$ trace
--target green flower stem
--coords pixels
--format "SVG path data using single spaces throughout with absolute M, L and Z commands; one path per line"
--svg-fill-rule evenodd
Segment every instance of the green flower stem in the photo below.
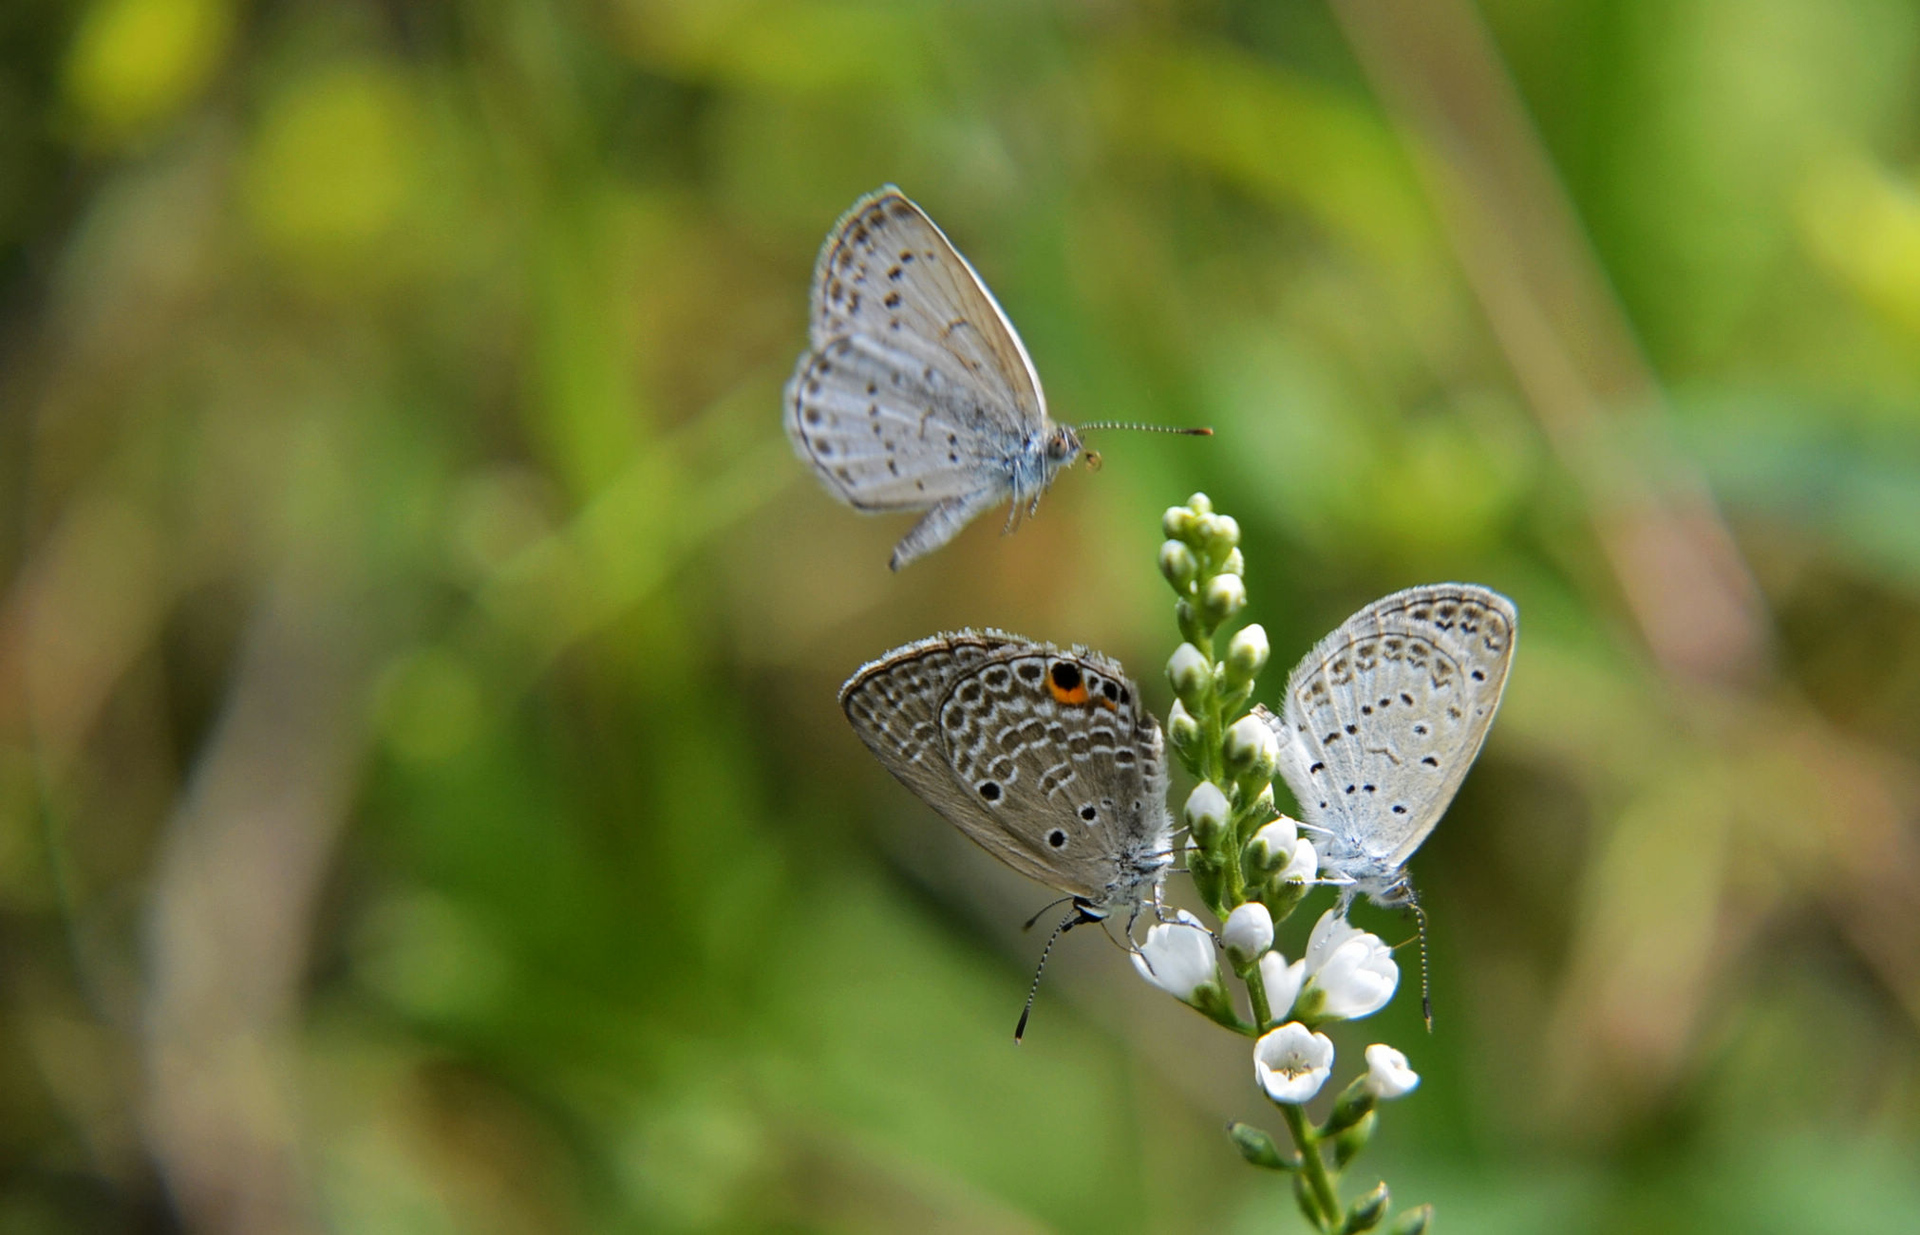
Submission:
M 1299 1155 L 1302 1178 L 1325 1220 L 1318 1223 L 1322 1230 L 1331 1231 L 1339 1221 L 1342 1211 L 1336 1188 L 1319 1151 L 1318 1139 L 1301 1105 L 1287 1104 L 1281 1107 L 1286 1123 Z

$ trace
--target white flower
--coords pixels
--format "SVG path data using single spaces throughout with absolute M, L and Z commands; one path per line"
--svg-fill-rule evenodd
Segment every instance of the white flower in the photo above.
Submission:
M 1400 1051 L 1385 1044 L 1373 1044 L 1364 1051 L 1369 1068 L 1364 1082 L 1367 1090 L 1376 1100 L 1390 1100 L 1403 1096 L 1418 1086 L 1420 1078 L 1410 1067 L 1406 1056 Z
M 1257 901 L 1251 901 L 1234 908 L 1222 927 L 1221 937 L 1230 955 L 1242 963 L 1249 961 L 1267 951 L 1272 945 L 1274 937 L 1274 926 L 1271 914 L 1265 905 Z
M 1280 1021 L 1289 1014 L 1305 979 L 1305 960 L 1297 960 L 1289 964 L 1279 951 L 1269 951 L 1260 958 L 1259 970 L 1269 1009 L 1269 1021 Z
M 1375 1013 L 1389 1001 L 1398 985 L 1398 970 L 1390 951 L 1378 937 L 1354 927 L 1336 910 L 1328 910 L 1316 924 L 1310 936 L 1305 961 L 1309 981 L 1300 1002 L 1319 1018 L 1352 1019 Z
M 1212 936 L 1191 913 L 1181 910 L 1175 922 L 1157 924 L 1149 930 L 1145 941 L 1133 956 L 1134 966 L 1148 981 L 1184 1002 L 1192 1002 L 1198 987 L 1216 980 L 1217 972 Z
M 1256 1078 L 1269 1097 L 1276 1103 L 1297 1104 L 1310 1100 L 1320 1089 L 1330 1073 L 1334 1054 L 1332 1043 L 1325 1035 L 1311 1031 L 1298 1022 L 1291 1022 L 1265 1034 L 1255 1045 Z

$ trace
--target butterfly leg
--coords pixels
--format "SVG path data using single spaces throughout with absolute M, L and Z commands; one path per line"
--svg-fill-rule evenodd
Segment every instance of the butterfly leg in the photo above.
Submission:
M 968 494 L 944 500 L 933 506 L 909 531 L 896 546 L 889 565 L 897 572 L 912 561 L 946 544 L 971 520 L 1003 498 L 1004 491 L 993 486 Z

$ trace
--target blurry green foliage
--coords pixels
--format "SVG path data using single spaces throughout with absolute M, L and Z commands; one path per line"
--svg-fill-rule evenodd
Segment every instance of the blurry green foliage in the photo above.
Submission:
M 1651 475 L 1696 468 L 1717 499 L 1771 614 L 1763 678 L 1704 699 L 1650 657 L 1603 541 L 1608 520 L 1532 407 L 1464 269 L 1429 169 L 1318 2 L 612 0 L 597 4 L 38 0 L 0 13 L 0 511 L 8 585 L 0 620 L 0 1231 L 1281 1230 L 1292 1220 L 1283 1182 L 1248 1178 L 1218 1128 L 1259 1110 L 1246 1054 L 1157 997 L 1098 939 L 1068 939 L 1022 1049 L 1007 1042 L 1035 948 L 1015 927 L 1044 897 L 975 853 L 864 757 L 832 699 L 865 657 L 933 630 L 988 623 L 1121 656 L 1164 707 L 1158 512 L 1198 488 L 1241 516 L 1260 620 L 1284 663 L 1363 601 L 1412 582 L 1471 578 L 1516 597 L 1524 629 L 1509 699 L 1478 770 L 1414 868 L 1433 918 L 1437 1032 L 1419 1035 L 1410 1001 L 1337 1039 L 1344 1060 L 1379 1036 L 1405 1045 L 1426 1082 L 1376 1147 L 1381 1172 L 1460 1231 L 1912 1231 L 1920 1212 L 1920 240 L 1920 6 L 1900 0 L 1486 0 L 1489 30 L 1669 398 L 1667 433 L 1632 458 Z M 927 206 L 989 280 L 1032 348 L 1058 417 L 1214 424 L 1213 442 L 1109 437 L 1101 475 L 1068 475 L 1015 537 L 980 524 L 897 579 L 884 568 L 899 522 L 857 519 L 812 487 L 777 427 L 817 243 L 847 202 L 889 180 Z

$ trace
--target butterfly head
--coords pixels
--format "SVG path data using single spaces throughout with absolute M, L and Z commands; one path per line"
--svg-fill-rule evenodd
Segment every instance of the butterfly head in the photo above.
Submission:
M 1082 452 L 1082 442 L 1072 426 L 1055 425 L 1044 442 L 1044 451 L 1049 472 L 1070 464 Z

